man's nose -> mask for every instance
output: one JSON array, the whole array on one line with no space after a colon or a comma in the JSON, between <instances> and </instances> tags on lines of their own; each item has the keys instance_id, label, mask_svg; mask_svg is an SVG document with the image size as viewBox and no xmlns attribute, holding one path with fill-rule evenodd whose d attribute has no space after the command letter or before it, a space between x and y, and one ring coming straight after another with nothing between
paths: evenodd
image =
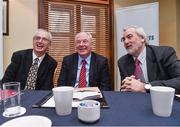
<instances>
[{"instance_id":1,"label":"man's nose","mask_svg":"<svg viewBox=\"0 0 180 127\"><path fill-rule=\"evenodd\" d=\"M39 42L43 42L43 38L39 38Z\"/></svg>"},{"instance_id":2,"label":"man's nose","mask_svg":"<svg viewBox=\"0 0 180 127\"><path fill-rule=\"evenodd\" d=\"M124 41L124 44L128 44L130 41L130 40L126 38Z\"/></svg>"},{"instance_id":3,"label":"man's nose","mask_svg":"<svg viewBox=\"0 0 180 127\"><path fill-rule=\"evenodd\" d=\"M80 45L83 45L84 44L82 40L80 43Z\"/></svg>"}]
</instances>

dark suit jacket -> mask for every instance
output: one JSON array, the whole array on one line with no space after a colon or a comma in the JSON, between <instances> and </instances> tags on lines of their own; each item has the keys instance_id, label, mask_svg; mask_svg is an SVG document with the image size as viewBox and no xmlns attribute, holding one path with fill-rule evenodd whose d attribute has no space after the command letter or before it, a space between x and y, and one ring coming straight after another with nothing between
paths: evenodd
<instances>
[{"instance_id":1,"label":"dark suit jacket","mask_svg":"<svg viewBox=\"0 0 180 127\"><path fill-rule=\"evenodd\" d=\"M7 68L5 72L4 76L2 80L3 84L5 82L9 82L16 81L21 83L21 89L24 89L29 70L32 64L32 49L29 49L25 50L14 52L12 56L10 65ZM45 56L38 69L36 85L36 90L51 90L53 87L53 77L55 69L56 69L57 63L53 58L46 53Z\"/></svg>"},{"instance_id":2,"label":"dark suit jacket","mask_svg":"<svg viewBox=\"0 0 180 127\"><path fill-rule=\"evenodd\" d=\"M173 87L177 90L176 91L180 92L180 60L178 60L175 52L173 48L166 46L157 46L147 45L146 48L147 49L146 52L147 70L148 76L149 81L152 86L168 86ZM123 80L126 76L130 76L133 75L135 67L132 55L127 54L119 59L118 61L119 71L120 69L121 80Z\"/></svg>"},{"instance_id":3,"label":"dark suit jacket","mask_svg":"<svg viewBox=\"0 0 180 127\"><path fill-rule=\"evenodd\" d=\"M108 64L107 58L104 57L100 55L96 54L93 51L91 54L90 70L89 77L89 86L94 87L96 86L100 88L100 90L111 90L111 83ZM78 55L79 54L75 53L74 54L64 57L60 74L58 81L58 85L63 86L67 85L70 86L74 86L75 84L76 79L77 75L78 63Z\"/></svg>"}]
</instances>

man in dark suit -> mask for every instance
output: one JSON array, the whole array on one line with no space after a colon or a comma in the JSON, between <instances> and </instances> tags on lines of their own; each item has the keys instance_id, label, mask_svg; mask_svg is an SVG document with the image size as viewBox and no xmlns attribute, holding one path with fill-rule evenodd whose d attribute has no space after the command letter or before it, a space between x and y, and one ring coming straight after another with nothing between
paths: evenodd
<instances>
[{"instance_id":1,"label":"man in dark suit","mask_svg":"<svg viewBox=\"0 0 180 127\"><path fill-rule=\"evenodd\" d=\"M37 67L38 65L37 77L35 80L35 85L33 89L38 90L51 90L53 87L53 77L55 69L56 69L57 63L53 58L46 53L47 50L51 44L52 39L52 35L47 31L43 29L38 29L35 33L33 39L33 49L22 50L20 51L14 52L12 56L10 65L7 68L3 77L2 81L3 83L8 82L15 82L13 81L20 82L21 84L21 89L25 89L26 85L27 87L27 82L28 74L32 65L33 64L35 59L38 58L39 62L38 60Z\"/></svg>"},{"instance_id":2,"label":"man in dark suit","mask_svg":"<svg viewBox=\"0 0 180 127\"><path fill-rule=\"evenodd\" d=\"M148 92L151 86L167 86L172 87L176 89L176 92L180 92L180 62L177 58L176 54L173 48L166 46L156 46L148 45L146 35L144 31L141 27L134 26L130 26L124 29L124 31L122 41L123 39L124 45L128 53L124 56L119 59L118 62L122 83L121 90L123 91L144 92ZM135 74L136 68L137 70L137 65L134 64L135 59L138 59L140 67L140 71L138 72L142 71L141 76L142 78L136 78Z\"/></svg>"},{"instance_id":3,"label":"man in dark suit","mask_svg":"<svg viewBox=\"0 0 180 127\"><path fill-rule=\"evenodd\" d=\"M92 49L92 38L91 34L85 32L81 32L77 34L75 38L75 44L77 52L71 55L65 56L63 60L61 70L58 81L58 85L62 86L66 86L81 87L80 83L81 84L83 82L84 87L95 87L95 86L100 88L100 90L111 90L111 83L109 71L108 62L107 58L106 58L91 51ZM86 61L85 70L86 70L85 75L85 82L81 81L81 70L83 67L82 61L84 60Z\"/></svg>"}]
</instances>

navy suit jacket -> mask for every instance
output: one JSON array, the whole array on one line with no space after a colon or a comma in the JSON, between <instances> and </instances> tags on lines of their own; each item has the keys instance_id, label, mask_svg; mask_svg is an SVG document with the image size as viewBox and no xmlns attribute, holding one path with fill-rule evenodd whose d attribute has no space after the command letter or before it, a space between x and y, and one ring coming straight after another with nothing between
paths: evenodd
<instances>
[{"instance_id":1,"label":"navy suit jacket","mask_svg":"<svg viewBox=\"0 0 180 127\"><path fill-rule=\"evenodd\" d=\"M91 52L91 60L90 64L89 79L89 86L91 87L95 87L95 86L99 87L100 90L111 90L111 83L109 71L108 62L107 58L104 57L93 52ZM64 57L62 65L61 70L58 81L58 85L63 86L72 86L74 87L77 75L78 63L78 53L74 53L74 54Z\"/></svg>"},{"instance_id":2,"label":"navy suit jacket","mask_svg":"<svg viewBox=\"0 0 180 127\"><path fill-rule=\"evenodd\" d=\"M147 70L149 82L152 86L167 86L174 87L176 90L176 92L180 92L180 60L178 60L175 52L173 48L166 46L157 46L147 45L146 48L146 52ZM134 65L134 61L132 55L127 54L119 59L118 62L118 66L120 71L121 79L122 80L126 77L134 74L135 67Z\"/></svg>"},{"instance_id":3,"label":"navy suit jacket","mask_svg":"<svg viewBox=\"0 0 180 127\"><path fill-rule=\"evenodd\" d=\"M7 68L5 72L4 76L2 80L2 83L7 82L15 82L13 81L20 82L21 84L21 89L24 89L29 71L30 68L32 64L32 49L26 49L28 50L23 50L15 52L12 56L10 65ZM44 58L41 63L38 69L36 84L35 90L51 90L53 87L53 77L55 69L56 69L57 63L53 58L46 53Z\"/></svg>"}]
</instances>

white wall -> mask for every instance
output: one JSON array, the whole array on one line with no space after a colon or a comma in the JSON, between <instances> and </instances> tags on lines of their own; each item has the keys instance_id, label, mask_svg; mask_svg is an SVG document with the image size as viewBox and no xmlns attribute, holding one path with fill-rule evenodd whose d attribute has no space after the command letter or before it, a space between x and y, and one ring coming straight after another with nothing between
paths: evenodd
<instances>
[{"instance_id":1,"label":"white wall","mask_svg":"<svg viewBox=\"0 0 180 127\"><path fill-rule=\"evenodd\" d=\"M3 36L4 42L3 49L4 47L4 54L3 52L4 58L4 71L10 63L11 57L14 51L30 48L32 48L32 40L33 35L36 30L38 26L38 6L37 4L38 0L9 0L9 35L7 36Z\"/></svg>"}]
</instances>

